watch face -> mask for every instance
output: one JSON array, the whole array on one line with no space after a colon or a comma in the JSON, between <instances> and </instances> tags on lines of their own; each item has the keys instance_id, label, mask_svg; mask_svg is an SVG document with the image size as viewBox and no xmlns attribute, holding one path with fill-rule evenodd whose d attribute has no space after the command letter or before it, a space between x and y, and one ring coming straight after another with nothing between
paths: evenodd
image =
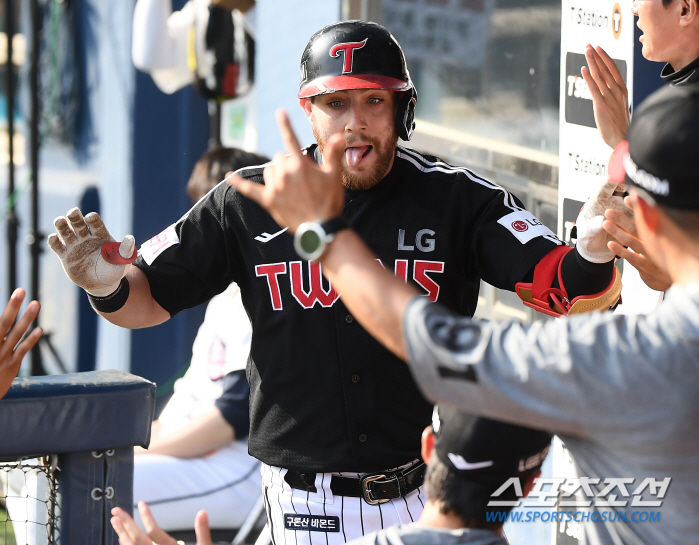
<instances>
[{"instance_id":1,"label":"watch face","mask_svg":"<svg viewBox=\"0 0 699 545\"><path fill-rule=\"evenodd\" d=\"M308 254L313 254L319 247L321 243L321 239L318 233L312 230L308 230L301 234L300 241L300 245L304 252Z\"/></svg>"}]
</instances>

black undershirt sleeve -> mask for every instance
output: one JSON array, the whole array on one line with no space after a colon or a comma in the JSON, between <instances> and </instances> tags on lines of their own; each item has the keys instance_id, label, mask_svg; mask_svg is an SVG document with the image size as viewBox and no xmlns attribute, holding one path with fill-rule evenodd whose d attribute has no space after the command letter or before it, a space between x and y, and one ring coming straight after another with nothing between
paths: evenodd
<instances>
[{"instance_id":1,"label":"black undershirt sleeve","mask_svg":"<svg viewBox=\"0 0 699 545\"><path fill-rule=\"evenodd\" d=\"M230 373L222 378L224 390L223 394L216 400L215 405L219 410L226 421L233 427L236 439L240 439L246 437L249 432L250 423L249 414L249 394L250 390L246 377L245 370L238 370Z\"/></svg>"},{"instance_id":2,"label":"black undershirt sleeve","mask_svg":"<svg viewBox=\"0 0 699 545\"><path fill-rule=\"evenodd\" d=\"M587 261L575 249L565 255L561 268L561 275L568 298L571 302L575 297L582 295L594 295L604 290L611 283L613 272L614 260L600 264ZM531 268L523 282L533 282L534 268ZM556 275L552 287L561 288Z\"/></svg>"}]
</instances>

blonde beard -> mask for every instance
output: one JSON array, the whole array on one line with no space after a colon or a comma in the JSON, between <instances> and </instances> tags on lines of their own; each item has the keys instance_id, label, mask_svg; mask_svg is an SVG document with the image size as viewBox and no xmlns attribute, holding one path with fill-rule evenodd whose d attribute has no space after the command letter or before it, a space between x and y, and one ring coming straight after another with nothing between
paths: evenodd
<instances>
[{"instance_id":1,"label":"blonde beard","mask_svg":"<svg viewBox=\"0 0 699 545\"><path fill-rule=\"evenodd\" d=\"M372 170L360 176L352 173L348 171L348 167L344 161L341 175L343 186L348 189L355 190L366 190L371 188L378 184L389 172L396 150L398 138L393 127L391 127L390 132L386 140L386 144L377 145L378 141L376 139L362 138L354 139L373 146L373 151L379 156L376 164ZM320 150L323 153L326 141L332 135L323 136L314 123L312 126L313 133Z\"/></svg>"}]
</instances>

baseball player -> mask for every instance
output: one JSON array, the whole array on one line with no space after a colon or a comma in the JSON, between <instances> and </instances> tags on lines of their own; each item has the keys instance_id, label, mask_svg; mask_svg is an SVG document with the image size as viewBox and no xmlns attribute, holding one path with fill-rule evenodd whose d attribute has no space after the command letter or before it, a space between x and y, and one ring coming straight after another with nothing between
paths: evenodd
<instances>
[{"instance_id":1,"label":"baseball player","mask_svg":"<svg viewBox=\"0 0 699 545\"><path fill-rule=\"evenodd\" d=\"M250 453L260 460L269 525L274 543L341 543L383 527L417 520L424 504L423 479L425 467L419 459L419 436L430 420L432 406L419 392L406 366L365 332L315 261L336 232L351 224L368 242L384 268L419 289L428 301L441 301L452 310L471 316L475 310L481 278L498 287L517 291L526 304L553 316L615 305L621 286L600 226L582 233L578 250L567 247L509 192L472 172L397 145L398 138L410 139L417 96L400 46L386 29L373 23L350 21L327 26L311 37L301 59L300 101L318 142L301 152L284 116L284 137L291 156L278 155L272 165L237 172L259 190L264 179L288 168L304 170L322 162L324 170L337 169L346 191L332 202L343 211L325 223L311 223L291 234L298 224L278 221L227 184L220 184L177 222L141 247L135 266L111 265L101 256L100 245L112 239L97 215L82 216L76 208L54 222L58 231L48 239L70 277L89 292L94 308L109 321L128 328L155 325L223 290L232 280L238 284L254 329L248 371L251 413ZM342 139L341 167L325 160L325 148ZM590 205L609 207L617 198L611 185L599 193ZM119 262L132 259L128 244L121 243Z\"/></svg>"},{"instance_id":2,"label":"baseball player","mask_svg":"<svg viewBox=\"0 0 699 545\"><path fill-rule=\"evenodd\" d=\"M414 287L399 281L376 263L373 251L359 239L372 235L344 228L319 257L325 275L341 293L350 312L384 345L406 361L427 399L456 405L474 414L550 431L562 437L589 492L576 500L583 529L581 542L607 545L651 543L682 544L696 540L699 530L699 367L696 362L699 333L699 156L696 152L696 135L699 124L699 89L669 87L650 97L637 111L630 126L626 148L619 149L611 171L625 173L638 231L652 260L664 263L674 283L662 305L647 315L630 316L597 313L525 326L515 322L475 322L452 311L446 303L432 304ZM264 188L237 178L233 185L259 202L292 231L303 232L305 221L325 221L342 213L342 188L339 182L343 142L334 138L325 149L325 169L288 160L266 175Z\"/></svg>"}]
</instances>

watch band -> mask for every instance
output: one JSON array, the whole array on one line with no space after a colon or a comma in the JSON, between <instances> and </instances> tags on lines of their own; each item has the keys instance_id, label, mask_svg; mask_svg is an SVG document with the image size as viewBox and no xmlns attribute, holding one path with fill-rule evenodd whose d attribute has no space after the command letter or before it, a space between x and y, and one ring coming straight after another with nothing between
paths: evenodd
<instances>
[{"instance_id":1,"label":"watch band","mask_svg":"<svg viewBox=\"0 0 699 545\"><path fill-rule=\"evenodd\" d=\"M341 216L339 216L320 223L320 226L327 235L333 235L338 232L349 227L348 222Z\"/></svg>"}]
</instances>

